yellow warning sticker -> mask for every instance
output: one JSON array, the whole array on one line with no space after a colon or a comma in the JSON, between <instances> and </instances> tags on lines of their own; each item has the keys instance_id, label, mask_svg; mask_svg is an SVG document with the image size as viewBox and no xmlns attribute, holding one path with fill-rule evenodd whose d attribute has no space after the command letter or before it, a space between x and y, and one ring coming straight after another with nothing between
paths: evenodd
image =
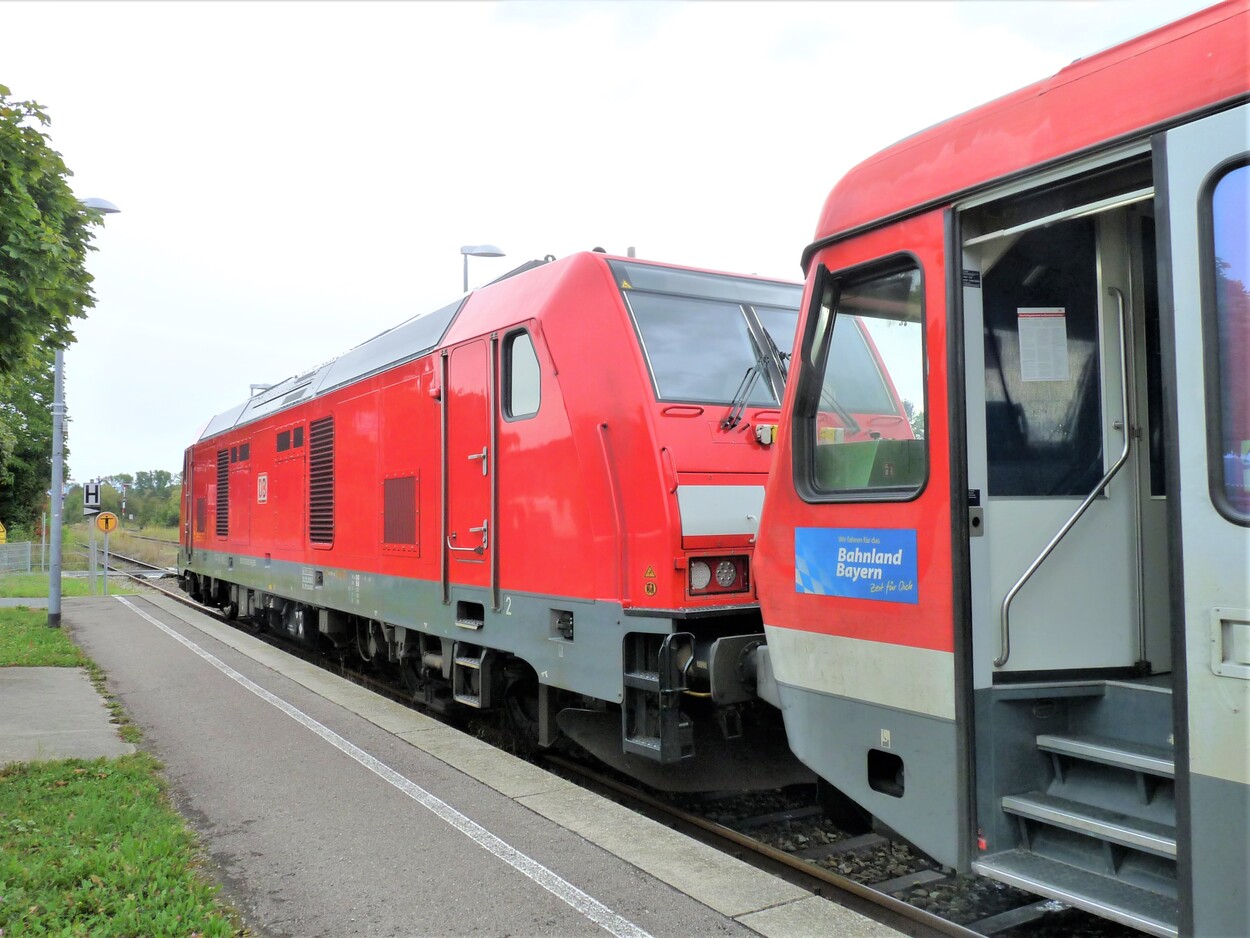
<instances>
[{"instance_id":1,"label":"yellow warning sticker","mask_svg":"<svg viewBox=\"0 0 1250 938\"><path fill-rule=\"evenodd\" d=\"M648 565L644 574L644 577L654 579L656 575L653 565Z\"/></svg>"},{"instance_id":2,"label":"yellow warning sticker","mask_svg":"<svg viewBox=\"0 0 1250 938\"><path fill-rule=\"evenodd\" d=\"M644 591L648 596L654 596L657 592L657 585L653 582L649 582L645 584Z\"/></svg>"},{"instance_id":3,"label":"yellow warning sticker","mask_svg":"<svg viewBox=\"0 0 1250 938\"><path fill-rule=\"evenodd\" d=\"M626 280L621 280L621 289L632 289L632 285Z\"/></svg>"}]
</instances>

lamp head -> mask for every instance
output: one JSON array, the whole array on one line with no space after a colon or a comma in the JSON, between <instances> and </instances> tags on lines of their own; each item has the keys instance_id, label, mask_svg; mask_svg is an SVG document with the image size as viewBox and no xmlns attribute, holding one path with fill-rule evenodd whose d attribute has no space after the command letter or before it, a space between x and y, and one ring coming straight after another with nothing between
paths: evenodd
<instances>
[{"instance_id":1,"label":"lamp head","mask_svg":"<svg viewBox=\"0 0 1250 938\"><path fill-rule=\"evenodd\" d=\"M499 247L489 244L483 244L481 245L465 245L460 248L460 253L465 256L488 257L501 257L506 255Z\"/></svg>"}]
</instances>

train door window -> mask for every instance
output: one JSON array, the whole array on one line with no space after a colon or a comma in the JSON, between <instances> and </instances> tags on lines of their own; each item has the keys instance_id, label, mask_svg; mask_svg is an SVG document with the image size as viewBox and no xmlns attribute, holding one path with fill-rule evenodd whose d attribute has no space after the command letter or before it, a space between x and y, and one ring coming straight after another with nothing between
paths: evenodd
<instances>
[{"instance_id":1,"label":"train door window","mask_svg":"<svg viewBox=\"0 0 1250 938\"><path fill-rule=\"evenodd\" d=\"M1206 356L1208 361L1217 361L1207 389L1212 498L1218 509L1231 521L1250 525L1250 245L1246 211L1250 201L1250 166L1242 162L1218 176L1208 188L1203 210L1209 235L1204 250L1206 255L1208 300L1206 307L1208 340L1214 342L1218 354Z\"/></svg>"},{"instance_id":2,"label":"train door window","mask_svg":"<svg viewBox=\"0 0 1250 938\"><path fill-rule=\"evenodd\" d=\"M795 440L804 453L795 460L801 476L797 481L806 498L814 500L845 498L910 499L922 488L927 475L927 446L924 436L924 362L921 275L913 260L907 259L842 278L822 272L814 294L806 354L812 365L799 392Z\"/></svg>"},{"instance_id":3,"label":"train door window","mask_svg":"<svg viewBox=\"0 0 1250 938\"><path fill-rule=\"evenodd\" d=\"M292 448L301 448L304 444L304 426L298 426L292 429Z\"/></svg>"},{"instance_id":4,"label":"train door window","mask_svg":"<svg viewBox=\"0 0 1250 938\"><path fill-rule=\"evenodd\" d=\"M288 451L291 447L291 432L288 430L277 433L276 438L276 451L281 452Z\"/></svg>"},{"instance_id":5,"label":"train door window","mask_svg":"<svg viewBox=\"0 0 1250 938\"><path fill-rule=\"evenodd\" d=\"M1002 253L982 275L988 494L1002 496L1071 496L1087 494L1103 476L1103 453L1095 219L1086 216L1035 228L1006 240Z\"/></svg>"},{"instance_id":6,"label":"train door window","mask_svg":"<svg viewBox=\"0 0 1250 938\"><path fill-rule=\"evenodd\" d=\"M505 418L514 419L532 416L538 412L541 398L541 372L532 340L526 331L518 331L505 338L503 364L503 407Z\"/></svg>"}]
</instances>

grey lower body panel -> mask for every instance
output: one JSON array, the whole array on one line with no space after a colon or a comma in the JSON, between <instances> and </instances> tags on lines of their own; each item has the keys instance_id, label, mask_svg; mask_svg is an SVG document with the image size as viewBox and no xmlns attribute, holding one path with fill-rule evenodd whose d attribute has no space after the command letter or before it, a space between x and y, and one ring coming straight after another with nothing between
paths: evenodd
<instances>
[{"instance_id":1,"label":"grey lower body panel","mask_svg":"<svg viewBox=\"0 0 1250 938\"><path fill-rule=\"evenodd\" d=\"M628 633L668 633L674 628L669 618L625 616L621 604L504 590L500 610L491 609L490 589L451 585L451 603L443 603L439 582L288 562L197 549L190 564L180 557L179 569L294 602L330 609L408 629L507 652L528 661L545 685L611 702L622 701L623 638ZM474 628L457 625L462 602L481 606L482 614ZM573 615L572 639L559 627L563 614Z\"/></svg>"},{"instance_id":2,"label":"grey lower body panel","mask_svg":"<svg viewBox=\"0 0 1250 938\"><path fill-rule=\"evenodd\" d=\"M943 864L958 868L961 834L957 736L954 722L778 683L777 689L792 750L803 763L894 831ZM897 778L884 777L897 769Z\"/></svg>"},{"instance_id":3,"label":"grey lower body panel","mask_svg":"<svg viewBox=\"0 0 1250 938\"><path fill-rule=\"evenodd\" d=\"M1191 774L1189 787L1192 804L1190 820L1192 934L1202 936L1250 936L1250 889L1246 889L1246 878L1250 865L1250 786L1231 781Z\"/></svg>"}]
</instances>

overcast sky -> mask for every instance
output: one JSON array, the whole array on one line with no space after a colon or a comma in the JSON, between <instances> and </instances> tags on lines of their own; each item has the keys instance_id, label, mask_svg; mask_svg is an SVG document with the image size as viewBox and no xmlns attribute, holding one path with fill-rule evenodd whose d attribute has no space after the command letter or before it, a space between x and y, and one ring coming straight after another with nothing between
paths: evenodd
<instances>
[{"instance_id":1,"label":"overcast sky","mask_svg":"<svg viewBox=\"0 0 1250 938\"><path fill-rule=\"evenodd\" d=\"M271 383L334 357L382 330L454 299L462 290L461 244L495 243L507 257L469 260L470 285L483 283L532 258L600 247L617 254L634 245L642 258L798 280L799 259L829 188L854 163L904 136L1054 72L1070 62L1203 7L1201 0L1012 0L1008 2L421 2L5 3L0 9L0 83L49 109L53 143L73 171L77 196L107 198L123 210L109 218L90 260L98 301L66 356L71 479L150 469L181 470L181 453L211 416L245 400L251 383Z\"/></svg>"}]
</instances>

